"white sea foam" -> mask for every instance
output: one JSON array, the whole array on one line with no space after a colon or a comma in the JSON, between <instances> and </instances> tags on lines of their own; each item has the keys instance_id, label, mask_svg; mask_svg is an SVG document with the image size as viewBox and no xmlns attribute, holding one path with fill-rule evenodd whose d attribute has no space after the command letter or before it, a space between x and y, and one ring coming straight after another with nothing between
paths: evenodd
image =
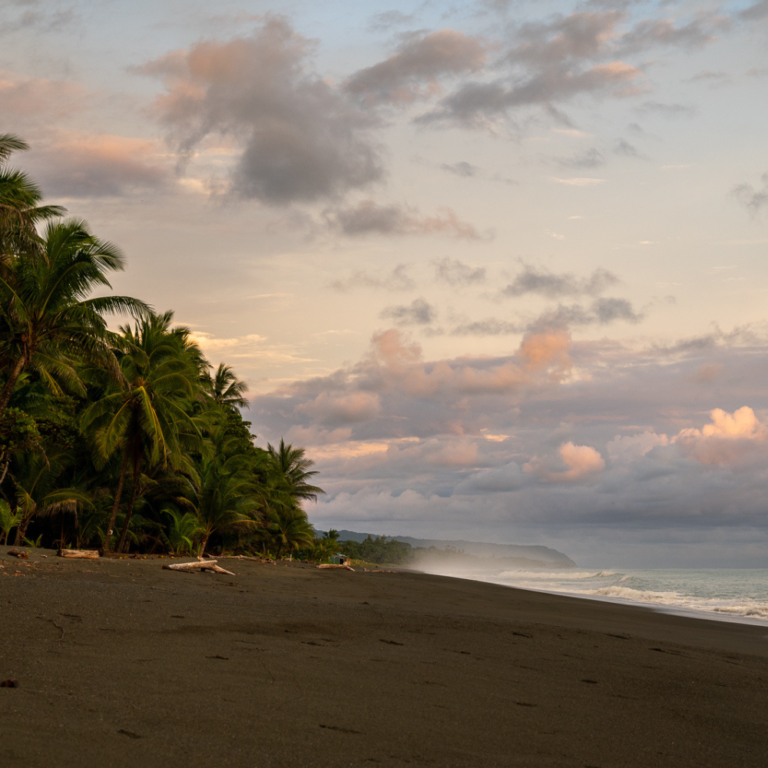
<instances>
[{"instance_id":1,"label":"white sea foam","mask_svg":"<svg viewBox=\"0 0 768 768\"><path fill-rule=\"evenodd\" d=\"M680 594L676 592L658 592L646 590L638 590L625 587L612 586L590 591L585 594L591 594L609 597L616 597L634 601L646 603L674 604L680 602L681 598Z\"/></svg>"},{"instance_id":2,"label":"white sea foam","mask_svg":"<svg viewBox=\"0 0 768 768\"><path fill-rule=\"evenodd\" d=\"M665 609L693 611L725 618L763 621L768 620L768 569L719 569L681 570L640 570L621 572L609 570L537 571L509 570L475 577L488 581L514 587L619 601L629 601Z\"/></svg>"},{"instance_id":3,"label":"white sea foam","mask_svg":"<svg viewBox=\"0 0 768 768\"><path fill-rule=\"evenodd\" d=\"M508 571L502 571L497 578L504 578L530 580L562 580L566 581L590 579L592 578L613 576L616 572L608 571L560 571L552 572L512 570Z\"/></svg>"}]
</instances>

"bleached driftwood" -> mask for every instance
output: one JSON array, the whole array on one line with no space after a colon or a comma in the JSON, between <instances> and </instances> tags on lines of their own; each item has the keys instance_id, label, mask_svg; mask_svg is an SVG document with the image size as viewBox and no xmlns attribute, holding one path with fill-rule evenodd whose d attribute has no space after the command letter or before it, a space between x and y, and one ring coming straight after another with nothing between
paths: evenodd
<instances>
[{"instance_id":1,"label":"bleached driftwood","mask_svg":"<svg viewBox=\"0 0 768 768\"><path fill-rule=\"evenodd\" d=\"M213 572L227 575L234 576L235 574L218 566L216 560L206 560L204 561L197 561L185 563L164 564L161 568L165 569L184 572L191 572L209 570Z\"/></svg>"},{"instance_id":2,"label":"bleached driftwood","mask_svg":"<svg viewBox=\"0 0 768 768\"><path fill-rule=\"evenodd\" d=\"M25 550L13 549L7 551L8 555L23 559L29 559L29 552Z\"/></svg>"},{"instance_id":3,"label":"bleached driftwood","mask_svg":"<svg viewBox=\"0 0 768 768\"><path fill-rule=\"evenodd\" d=\"M269 558L260 557L256 556L236 555L226 555L227 560L228 559L247 560L256 562L273 564L276 562Z\"/></svg>"},{"instance_id":4,"label":"bleached driftwood","mask_svg":"<svg viewBox=\"0 0 768 768\"><path fill-rule=\"evenodd\" d=\"M321 564L316 567L322 569L343 569L354 572L354 570L351 566L344 564Z\"/></svg>"},{"instance_id":5,"label":"bleached driftwood","mask_svg":"<svg viewBox=\"0 0 768 768\"><path fill-rule=\"evenodd\" d=\"M57 555L60 557L67 559L98 559L100 555L97 550L87 550L65 549L59 549Z\"/></svg>"}]
</instances>

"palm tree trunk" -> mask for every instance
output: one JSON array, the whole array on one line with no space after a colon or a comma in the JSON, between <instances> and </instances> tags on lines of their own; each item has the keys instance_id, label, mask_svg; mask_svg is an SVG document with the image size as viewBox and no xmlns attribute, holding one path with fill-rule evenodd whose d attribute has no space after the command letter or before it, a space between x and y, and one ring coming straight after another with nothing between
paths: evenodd
<instances>
[{"instance_id":1,"label":"palm tree trunk","mask_svg":"<svg viewBox=\"0 0 768 768\"><path fill-rule=\"evenodd\" d=\"M139 458L134 468L133 477L133 484L129 503L120 539L116 551L121 554L125 542L134 506L138 488L140 473L141 459Z\"/></svg>"},{"instance_id":2,"label":"palm tree trunk","mask_svg":"<svg viewBox=\"0 0 768 768\"><path fill-rule=\"evenodd\" d=\"M20 546L22 543L26 533L29 524L34 516L34 510L33 513L28 516L24 515L18 526L14 543L14 546Z\"/></svg>"},{"instance_id":3,"label":"palm tree trunk","mask_svg":"<svg viewBox=\"0 0 768 768\"><path fill-rule=\"evenodd\" d=\"M128 462L129 454L126 448L122 465L121 472L116 492L115 499L103 545L103 551L108 554L110 546L110 541L114 528L118 509L122 492Z\"/></svg>"},{"instance_id":4,"label":"palm tree trunk","mask_svg":"<svg viewBox=\"0 0 768 768\"><path fill-rule=\"evenodd\" d=\"M208 541L209 536L205 536L202 540L200 546L198 554L198 557L202 557L203 554Z\"/></svg>"},{"instance_id":5,"label":"palm tree trunk","mask_svg":"<svg viewBox=\"0 0 768 768\"><path fill-rule=\"evenodd\" d=\"M22 354L16 362L9 373L7 381L0 395L0 418L3 415L11 396L16 383L25 365L25 355Z\"/></svg>"}]
</instances>

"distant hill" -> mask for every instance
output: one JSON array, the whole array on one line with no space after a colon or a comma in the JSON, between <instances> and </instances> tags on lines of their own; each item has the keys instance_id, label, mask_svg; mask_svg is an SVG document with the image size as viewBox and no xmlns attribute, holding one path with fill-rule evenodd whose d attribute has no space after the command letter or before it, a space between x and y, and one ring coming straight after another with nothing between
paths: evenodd
<instances>
[{"instance_id":1,"label":"distant hill","mask_svg":"<svg viewBox=\"0 0 768 768\"><path fill-rule=\"evenodd\" d=\"M443 550L450 548L462 551L466 554L479 558L493 558L507 561L518 560L521 567L550 567L565 568L576 567L576 563L559 551L540 545L511 545L455 540L422 539L395 535L386 538L406 543L415 548L428 548L433 547ZM362 533L346 530L339 530L339 541L363 542L369 535L376 538L377 534Z\"/></svg>"}]
</instances>

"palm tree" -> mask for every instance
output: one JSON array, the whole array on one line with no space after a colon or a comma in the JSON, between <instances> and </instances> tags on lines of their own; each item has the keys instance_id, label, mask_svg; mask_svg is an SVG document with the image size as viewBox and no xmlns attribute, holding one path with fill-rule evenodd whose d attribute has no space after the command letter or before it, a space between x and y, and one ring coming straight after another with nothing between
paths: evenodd
<instances>
[{"instance_id":1,"label":"palm tree","mask_svg":"<svg viewBox=\"0 0 768 768\"><path fill-rule=\"evenodd\" d=\"M318 496L325 493L323 489L312 485L306 481L319 472L309 469L314 465L313 461L305 457L305 449L293 447L285 444L282 438L278 450L268 443L267 451L272 460L273 468L276 477L293 499L298 500L309 500L316 501Z\"/></svg>"},{"instance_id":2,"label":"palm tree","mask_svg":"<svg viewBox=\"0 0 768 768\"><path fill-rule=\"evenodd\" d=\"M89 506L90 498L81 489L68 487L57 488L57 482L68 462L68 456L61 450L50 450L47 456L39 452L18 455L15 470L12 474L15 487L16 507L16 514L22 513L17 524L17 530L14 544L18 545L23 542L29 525L36 516L51 516L67 513L76 515L78 506Z\"/></svg>"},{"instance_id":3,"label":"palm tree","mask_svg":"<svg viewBox=\"0 0 768 768\"><path fill-rule=\"evenodd\" d=\"M27 252L11 259L4 274L0 274L0 357L8 361L5 384L0 394L0 418L4 412L19 376L29 366L55 391L60 391L57 377L76 385L80 383L74 366L78 359L98 360L102 366L115 368L115 359L111 346L118 340L108 331L103 314L125 311L135 315L149 310L140 300L122 296L87 297L98 287L110 287L107 272L124 269L124 259L118 248L95 237L83 221L69 220L48 224L40 253Z\"/></svg>"},{"instance_id":4,"label":"palm tree","mask_svg":"<svg viewBox=\"0 0 768 768\"><path fill-rule=\"evenodd\" d=\"M11 255L23 250L36 249L39 243L39 238L36 231L36 225L48 218L64 215L65 209L59 206L39 206L43 194L38 186L24 173L7 167L7 161L13 152L29 150L28 144L14 134L0 134L0 263L5 267Z\"/></svg>"},{"instance_id":5,"label":"palm tree","mask_svg":"<svg viewBox=\"0 0 768 768\"><path fill-rule=\"evenodd\" d=\"M288 504L270 508L267 527L277 547L276 559L280 558L285 549L291 554L295 550L311 546L314 540L315 532L306 515L302 509L294 504Z\"/></svg>"},{"instance_id":6,"label":"palm tree","mask_svg":"<svg viewBox=\"0 0 768 768\"><path fill-rule=\"evenodd\" d=\"M237 408L250 407L244 395L249 389L246 383L238 380L231 367L221 363L214 374L207 373L204 380L204 387L210 398L218 405L228 410Z\"/></svg>"},{"instance_id":7,"label":"palm tree","mask_svg":"<svg viewBox=\"0 0 768 768\"><path fill-rule=\"evenodd\" d=\"M22 518L23 512L17 509L16 513L12 513L9 505L7 501L0 499L0 544L6 544L10 532L13 528L18 526Z\"/></svg>"},{"instance_id":8,"label":"palm tree","mask_svg":"<svg viewBox=\"0 0 768 768\"><path fill-rule=\"evenodd\" d=\"M94 434L99 457L103 463L116 452L122 453L122 463L112 511L102 547L108 553L129 463L132 470L131 495L118 548L120 552L125 541L141 479L142 467L156 465L178 469L189 469L189 459L183 445L200 438L200 431L190 412L190 405L196 393L199 373L187 354L184 329L171 329L173 313L167 312L162 315L146 314L133 328L126 326L121 329L127 350L119 356L120 380L108 389L104 396L89 407L82 416L82 429Z\"/></svg>"},{"instance_id":9,"label":"palm tree","mask_svg":"<svg viewBox=\"0 0 768 768\"><path fill-rule=\"evenodd\" d=\"M257 485L252 472L250 456L237 451L237 439L227 435L224 426L213 429L201 458L198 471L199 479L193 486L192 500L186 503L195 514L201 533L199 555L203 554L211 535L228 530L249 528L256 524L260 502Z\"/></svg>"}]
</instances>

